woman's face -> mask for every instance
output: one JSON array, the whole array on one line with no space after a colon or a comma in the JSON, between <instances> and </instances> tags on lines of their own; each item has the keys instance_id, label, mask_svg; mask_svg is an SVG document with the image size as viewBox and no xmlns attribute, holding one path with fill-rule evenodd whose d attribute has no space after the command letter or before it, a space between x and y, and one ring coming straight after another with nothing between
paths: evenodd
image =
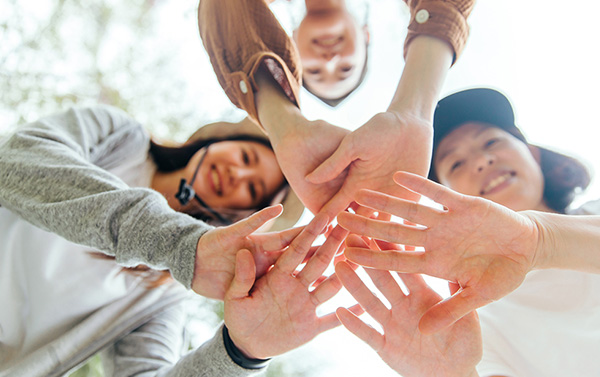
<instances>
[{"instance_id":1,"label":"woman's face","mask_svg":"<svg viewBox=\"0 0 600 377\"><path fill-rule=\"evenodd\" d=\"M464 194L483 197L505 206L516 211L546 208L543 200L544 178L539 164L534 154L539 155L538 150L526 144L504 130L480 123L467 123L455 129L440 142L434 158L434 167L438 176L440 183L454 190Z\"/></svg>"},{"instance_id":2,"label":"woman's face","mask_svg":"<svg viewBox=\"0 0 600 377\"><path fill-rule=\"evenodd\" d=\"M354 89L359 81L366 61L368 34L366 28L360 27L348 12L342 9L333 11L308 13L294 33L303 68L303 79L306 85L318 96L329 99L334 99L342 97Z\"/></svg>"},{"instance_id":3,"label":"woman's face","mask_svg":"<svg viewBox=\"0 0 600 377\"><path fill-rule=\"evenodd\" d=\"M204 148L195 153L188 163L184 170L185 178L190 182L205 151L206 155L198 171L193 187L197 195L209 206L214 209L224 208L233 209L247 209L256 208L262 203L273 196L284 183L284 177L274 155L273 151L265 145L250 141L222 141L210 145L208 149Z\"/></svg>"}]
</instances>

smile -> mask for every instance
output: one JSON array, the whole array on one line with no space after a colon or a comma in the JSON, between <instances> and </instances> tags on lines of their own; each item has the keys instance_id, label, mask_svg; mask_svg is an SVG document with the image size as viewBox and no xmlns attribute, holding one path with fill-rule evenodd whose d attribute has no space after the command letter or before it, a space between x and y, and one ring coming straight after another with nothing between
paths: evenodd
<instances>
[{"instance_id":1,"label":"smile","mask_svg":"<svg viewBox=\"0 0 600 377\"><path fill-rule=\"evenodd\" d=\"M507 173L501 175L491 180L483 189L480 193L480 195L484 195L489 193L503 184L509 179L515 175L515 174L511 172L507 172Z\"/></svg>"}]
</instances>

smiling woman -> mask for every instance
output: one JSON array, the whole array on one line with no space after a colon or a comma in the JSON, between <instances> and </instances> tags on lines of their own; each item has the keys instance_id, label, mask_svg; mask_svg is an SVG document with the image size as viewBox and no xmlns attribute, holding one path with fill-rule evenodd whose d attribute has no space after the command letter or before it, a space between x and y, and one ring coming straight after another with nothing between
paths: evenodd
<instances>
[{"instance_id":1,"label":"smiling woman","mask_svg":"<svg viewBox=\"0 0 600 377\"><path fill-rule=\"evenodd\" d=\"M291 192L278 164L271 146L267 140L247 118L238 123L219 122L202 127L181 146L164 145L154 141L151 145L150 152L157 165L157 170L152 179L152 187L163 194L172 208L186 213L215 225L227 225L246 217L250 214L267 206L279 203L285 198L284 215L274 225L274 229L290 228L298 217L301 206L295 194ZM286 221L288 208L296 213L291 215L292 221Z\"/></svg>"}]
</instances>

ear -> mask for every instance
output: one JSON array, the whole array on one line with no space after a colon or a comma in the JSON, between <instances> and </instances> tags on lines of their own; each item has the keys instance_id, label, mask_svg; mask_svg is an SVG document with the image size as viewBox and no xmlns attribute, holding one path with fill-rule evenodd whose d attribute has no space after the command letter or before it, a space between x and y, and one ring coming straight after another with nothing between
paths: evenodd
<instances>
[{"instance_id":1,"label":"ear","mask_svg":"<svg viewBox=\"0 0 600 377\"><path fill-rule=\"evenodd\" d=\"M529 144L527 145L531 153L538 164L539 165L541 166L541 152L539 148L535 146Z\"/></svg>"},{"instance_id":2,"label":"ear","mask_svg":"<svg viewBox=\"0 0 600 377\"><path fill-rule=\"evenodd\" d=\"M367 46L369 45L370 39L370 33L368 27L368 25L364 25L363 28L364 35Z\"/></svg>"}]
</instances>

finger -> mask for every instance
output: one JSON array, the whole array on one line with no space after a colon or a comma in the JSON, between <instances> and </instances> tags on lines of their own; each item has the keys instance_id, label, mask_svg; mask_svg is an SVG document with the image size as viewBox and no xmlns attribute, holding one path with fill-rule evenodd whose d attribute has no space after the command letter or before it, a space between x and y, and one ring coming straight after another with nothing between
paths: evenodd
<instances>
[{"instance_id":1,"label":"finger","mask_svg":"<svg viewBox=\"0 0 600 377\"><path fill-rule=\"evenodd\" d=\"M350 234L346 239L346 247L363 248L368 248L368 244L359 236L355 234Z\"/></svg>"},{"instance_id":2,"label":"finger","mask_svg":"<svg viewBox=\"0 0 600 377\"><path fill-rule=\"evenodd\" d=\"M416 252L378 251L362 248L346 248L345 254L348 259L360 265L378 269L396 271L404 273L422 273L434 276L433 275L425 257L425 253L421 252Z\"/></svg>"},{"instance_id":3,"label":"finger","mask_svg":"<svg viewBox=\"0 0 600 377\"><path fill-rule=\"evenodd\" d=\"M330 313L318 318L318 323L317 327L318 329L318 333L321 333L327 331L340 325L340 322L338 318L335 313Z\"/></svg>"},{"instance_id":4,"label":"finger","mask_svg":"<svg viewBox=\"0 0 600 377\"><path fill-rule=\"evenodd\" d=\"M339 213L344 211L352 200L353 194L347 192L346 183L344 183L338 192L320 209L319 213L323 213L327 215L331 219L335 218Z\"/></svg>"},{"instance_id":5,"label":"finger","mask_svg":"<svg viewBox=\"0 0 600 377\"><path fill-rule=\"evenodd\" d=\"M375 286L385 297L393 307L400 303L405 297L404 293L396 281L388 271L381 270L377 269L366 268L365 270L371 279Z\"/></svg>"},{"instance_id":6,"label":"finger","mask_svg":"<svg viewBox=\"0 0 600 377\"><path fill-rule=\"evenodd\" d=\"M365 310L368 313L377 321L380 323L386 323L389 316L389 311L385 305L371 292L354 271L344 261L336 265L335 270L337 276L347 290Z\"/></svg>"},{"instance_id":7,"label":"finger","mask_svg":"<svg viewBox=\"0 0 600 377\"><path fill-rule=\"evenodd\" d=\"M247 218L240 221L230 226L230 228L235 236L244 237L254 232L262 226L268 221L277 217L281 214L283 210L283 206L279 203L278 205L267 207L253 214Z\"/></svg>"},{"instance_id":8,"label":"finger","mask_svg":"<svg viewBox=\"0 0 600 377\"><path fill-rule=\"evenodd\" d=\"M333 154L323 162L319 166L306 176L306 180L314 184L321 184L333 180L343 172L352 162L355 158L353 156L353 151L349 142L347 142L348 139L344 138L341 143Z\"/></svg>"},{"instance_id":9,"label":"finger","mask_svg":"<svg viewBox=\"0 0 600 377\"><path fill-rule=\"evenodd\" d=\"M355 211L355 213L361 216L369 218L372 218L373 215L376 211L372 208L367 207L362 205L359 205Z\"/></svg>"},{"instance_id":10,"label":"finger","mask_svg":"<svg viewBox=\"0 0 600 377\"><path fill-rule=\"evenodd\" d=\"M333 297L341 290L342 286L341 282L336 275L332 275L326 279L321 283L310 293L313 303L318 306L327 301Z\"/></svg>"},{"instance_id":11,"label":"finger","mask_svg":"<svg viewBox=\"0 0 600 377\"><path fill-rule=\"evenodd\" d=\"M441 300L441 297L428 285L420 274L398 274L401 279L408 290L410 295L415 295L426 298L429 300L433 300L432 304Z\"/></svg>"},{"instance_id":12,"label":"finger","mask_svg":"<svg viewBox=\"0 0 600 377\"><path fill-rule=\"evenodd\" d=\"M404 251L403 247L401 245L394 243L382 240L380 240L376 239L375 242L379 250L391 250Z\"/></svg>"},{"instance_id":13,"label":"finger","mask_svg":"<svg viewBox=\"0 0 600 377\"><path fill-rule=\"evenodd\" d=\"M436 183L418 175L406 172L398 172L394 174L394 181L399 184L412 191L423 195L438 203L448 207L453 207L456 202L460 199L462 195L446 187Z\"/></svg>"},{"instance_id":14,"label":"finger","mask_svg":"<svg viewBox=\"0 0 600 377\"><path fill-rule=\"evenodd\" d=\"M255 281L255 268L254 259L250 251L243 249L236 254L235 276L226 294L226 299L235 300L241 299L247 297Z\"/></svg>"},{"instance_id":15,"label":"finger","mask_svg":"<svg viewBox=\"0 0 600 377\"><path fill-rule=\"evenodd\" d=\"M389 213L412 222L425 225L430 225L434 224L438 221L440 214L444 213L443 211L412 201L394 197L386 194L366 189L358 190L355 200L360 204L374 209L378 211Z\"/></svg>"},{"instance_id":16,"label":"finger","mask_svg":"<svg viewBox=\"0 0 600 377\"><path fill-rule=\"evenodd\" d=\"M327 216L318 214L313 219L292 242L289 247L278 260L274 266L286 274L292 274L305 258L306 254L310 251L312 244L321 233L323 229L327 226L328 220Z\"/></svg>"},{"instance_id":17,"label":"finger","mask_svg":"<svg viewBox=\"0 0 600 377\"><path fill-rule=\"evenodd\" d=\"M255 246L255 248L260 249L264 251L277 251L282 249L288 246L298 235L305 227L298 227L276 232L263 233L255 234L251 234L249 237Z\"/></svg>"},{"instance_id":18,"label":"finger","mask_svg":"<svg viewBox=\"0 0 600 377\"><path fill-rule=\"evenodd\" d=\"M460 289L460 285L458 283L452 282L448 282L449 291L451 295L453 295Z\"/></svg>"},{"instance_id":19,"label":"finger","mask_svg":"<svg viewBox=\"0 0 600 377\"><path fill-rule=\"evenodd\" d=\"M454 323L467 314L484 305L491 302L488 300L483 300L473 289L468 287L459 291L452 296L432 306L423 316L420 321L419 326L420 331L424 334L433 334L446 328Z\"/></svg>"},{"instance_id":20,"label":"finger","mask_svg":"<svg viewBox=\"0 0 600 377\"><path fill-rule=\"evenodd\" d=\"M373 238L380 239L395 243L406 244L414 246L423 246L426 239L426 234L424 230L414 227L408 226L394 222L384 221L374 219L370 219L345 212L338 215L338 224L351 232Z\"/></svg>"},{"instance_id":21,"label":"finger","mask_svg":"<svg viewBox=\"0 0 600 377\"><path fill-rule=\"evenodd\" d=\"M392 217L392 215L388 213L381 211L378 214L377 219L383 221L391 221Z\"/></svg>"},{"instance_id":22,"label":"finger","mask_svg":"<svg viewBox=\"0 0 600 377\"><path fill-rule=\"evenodd\" d=\"M338 308L336 312L338 318L342 325L352 333L367 344L377 352L383 348L384 344L384 337L377 331L370 326L366 324L350 311L344 308Z\"/></svg>"},{"instance_id":23,"label":"finger","mask_svg":"<svg viewBox=\"0 0 600 377\"><path fill-rule=\"evenodd\" d=\"M302 271L297 276L304 285L308 286L320 276L321 276L326 269L331 263L336 253L340 248L348 234L347 231L338 225L326 240L325 242L310 259Z\"/></svg>"}]
</instances>

